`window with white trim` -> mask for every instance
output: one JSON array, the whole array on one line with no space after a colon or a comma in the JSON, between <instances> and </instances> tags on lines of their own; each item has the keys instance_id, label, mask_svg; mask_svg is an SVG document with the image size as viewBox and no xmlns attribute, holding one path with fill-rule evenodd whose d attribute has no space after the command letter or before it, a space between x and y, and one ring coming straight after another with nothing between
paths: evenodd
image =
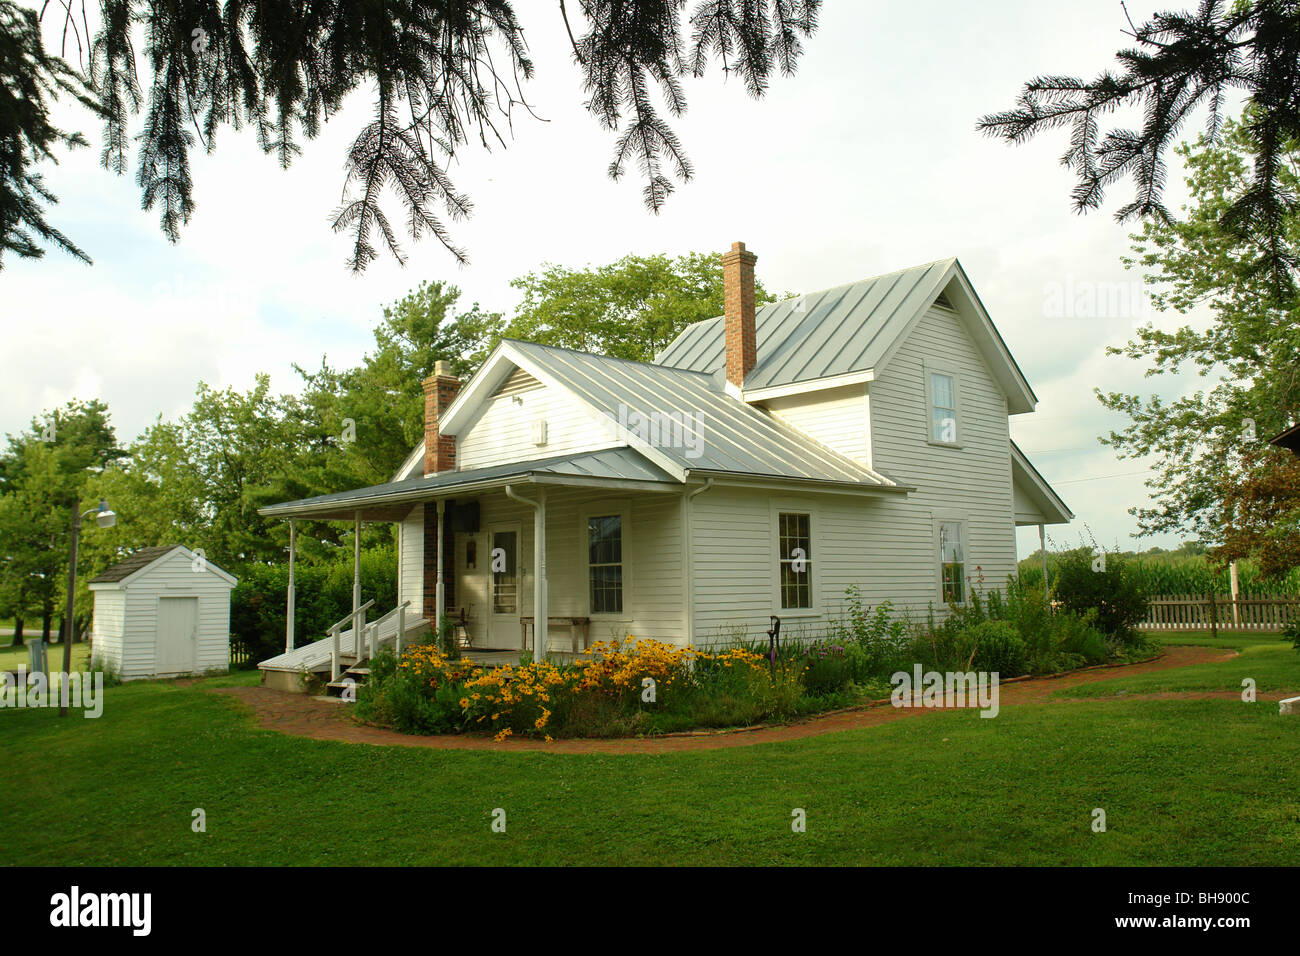
<instances>
[{"instance_id":1,"label":"window with white trim","mask_svg":"<svg viewBox=\"0 0 1300 956\"><path fill-rule=\"evenodd\" d=\"M941 591L943 603L956 604L964 603L965 591L963 525L959 522L939 522L939 552Z\"/></svg>"},{"instance_id":2,"label":"window with white trim","mask_svg":"<svg viewBox=\"0 0 1300 956\"><path fill-rule=\"evenodd\" d=\"M623 609L623 519L621 514L589 516L587 520L590 608L591 614L606 614L621 613Z\"/></svg>"},{"instance_id":3,"label":"window with white trim","mask_svg":"<svg viewBox=\"0 0 1300 956\"><path fill-rule=\"evenodd\" d=\"M778 512L778 564L780 600L782 609L807 609L812 607L811 514L800 512Z\"/></svg>"},{"instance_id":4,"label":"window with white trim","mask_svg":"<svg viewBox=\"0 0 1300 956\"><path fill-rule=\"evenodd\" d=\"M937 443L948 444L956 444L958 440L957 431L957 384L955 375L946 372L929 371L930 440Z\"/></svg>"}]
</instances>

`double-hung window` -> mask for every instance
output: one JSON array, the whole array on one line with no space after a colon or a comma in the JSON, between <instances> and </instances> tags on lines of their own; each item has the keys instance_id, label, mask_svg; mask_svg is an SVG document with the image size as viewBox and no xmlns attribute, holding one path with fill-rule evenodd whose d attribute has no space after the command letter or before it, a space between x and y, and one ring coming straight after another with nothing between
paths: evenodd
<instances>
[{"instance_id":1,"label":"double-hung window","mask_svg":"<svg viewBox=\"0 0 1300 956\"><path fill-rule=\"evenodd\" d=\"M606 515L591 515L587 520L590 610L591 614L614 614L623 612L623 519L621 514Z\"/></svg>"},{"instance_id":2,"label":"double-hung window","mask_svg":"<svg viewBox=\"0 0 1300 956\"><path fill-rule=\"evenodd\" d=\"M928 376L930 423L930 442L955 445L958 441L957 427L958 423L957 410L957 384L955 375L940 371L929 371Z\"/></svg>"},{"instance_id":3,"label":"double-hung window","mask_svg":"<svg viewBox=\"0 0 1300 956\"><path fill-rule=\"evenodd\" d=\"M812 578L811 517L807 512L778 512L778 562L780 601L782 609L812 609Z\"/></svg>"},{"instance_id":4,"label":"double-hung window","mask_svg":"<svg viewBox=\"0 0 1300 956\"><path fill-rule=\"evenodd\" d=\"M965 564L963 534L963 525L959 522L951 522L941 521L939 525L939 556L942 599L944 603L955 604L965 603Z\"/></svg>"}]
</instances>

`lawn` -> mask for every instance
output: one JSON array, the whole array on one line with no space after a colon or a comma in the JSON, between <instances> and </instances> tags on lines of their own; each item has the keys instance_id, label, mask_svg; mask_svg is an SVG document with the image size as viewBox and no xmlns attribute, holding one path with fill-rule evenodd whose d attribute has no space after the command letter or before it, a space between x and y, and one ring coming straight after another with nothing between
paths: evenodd
<instances>
[{"instance_id":1,"label":"lawn","mask_svg":"<svg viewBox=\"0 0 1300 956\"><path fill-rule=\"evenodd\" d=\"M1256 691L1291 691L1300 695L1300 656L1290 643L1271 633L1219 633L1216 639L1207 632L1190 632L1186 634L1161 634L1161 642L1170 645L1191 645L1236 650L1239 655L1225 662L1204 664L1106 681L1100 681L1059 691L1056 696L1077 697L1097 697L1118 694L1145 694L1169 692L1226 691L1242 692L1244 678L1254 679Z\"/></svg>"},{"instance_id":2,"label":"lawn","mask_svg":"<svg viewBox=\"0 0 1300 956\"><path fill-rule=\"evenodd\" d=\"M1293 770L1300 760L1300 718L1279 718L1276 704L1214 700L1094 701L1007 706L993 721L965 712L932 713L875 727L783 743L648 756L446 751L311 741L259 729L238 702L202 688L258 680L255 674L240 674L183 687L164 681L109 688L102 718L61 720L51 711L0 711L6 780L17 795L0 807L0 838L16 864L122 864L883 864L1188 865L1293 864L1300 841L1300 803ZM1280 676L1287 666L1261 652L1259 673ZM1106 810L1107 832L1095 834L1090 825L1094 807ZM791 811L807 812L807 833L791 832ZM506 833L491 832L493 809L506 810ZM207 833L191 832L191 813L206 811ZM32 806L60 806L58 818L30 813Z\"/></svg>"},{"instance_id":3,"label":"lawn","mask_svg":"<svg viewBox=\"0 0 1300 956\"><path fill-rule=\"evenodd\" d=\"M0 671L16 671L19 666L30 668L30 654L29 647L26 643L23 647L14 647L7 645L0 649ZM91 643L83 641L72 645L72 666L74 670L88 669ZM50 670L56 672L61 669L63 658L63 644L49 644L46 649Z\"/></svg>"}]
</instances>

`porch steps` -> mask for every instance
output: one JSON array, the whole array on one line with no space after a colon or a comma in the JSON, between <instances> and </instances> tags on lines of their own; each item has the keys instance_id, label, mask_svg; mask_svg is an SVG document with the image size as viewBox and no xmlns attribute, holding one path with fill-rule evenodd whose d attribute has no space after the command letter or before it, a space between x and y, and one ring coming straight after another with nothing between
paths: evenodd
<instances>
[{"instance_id":1,"label":"porch steps","mask_svg":"<svg viewBox=\"0 0 1300 956\"><path fill-rule=\"evenodd\" d=\"M333 697L354 701L355 697L349 698L345 697L349 689L353 690L365 683L371 672L369 666L362 666L356 663L351 663L343 671L338 681L332 681L326 684L326 695ZM365 664L370 663L366 659Z\"/></svg>"}]
</instances>

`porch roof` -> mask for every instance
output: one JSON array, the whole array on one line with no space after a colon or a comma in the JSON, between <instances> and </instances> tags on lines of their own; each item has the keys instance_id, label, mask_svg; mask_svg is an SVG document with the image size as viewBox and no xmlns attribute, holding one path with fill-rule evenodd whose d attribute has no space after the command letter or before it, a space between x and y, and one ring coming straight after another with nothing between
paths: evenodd
<instances>
[{"instance_id":1,"label":"porch roof","mask_svg":"<svg viewBox=\"0 0 1300 956\"><path fill-rule=\"evenodd\" d=\"M358 512L364 521L398 521L405 517L414 503L445 497L447 493L490 490L512 483L539 481L578 485L610 485L667 491L682 484L630 448L624 446L587 453L552 457L459 471L449 471L352 490L270 505L259 509L261 515L281 518L352 519Z\"/></svg>"}]
</instances>

